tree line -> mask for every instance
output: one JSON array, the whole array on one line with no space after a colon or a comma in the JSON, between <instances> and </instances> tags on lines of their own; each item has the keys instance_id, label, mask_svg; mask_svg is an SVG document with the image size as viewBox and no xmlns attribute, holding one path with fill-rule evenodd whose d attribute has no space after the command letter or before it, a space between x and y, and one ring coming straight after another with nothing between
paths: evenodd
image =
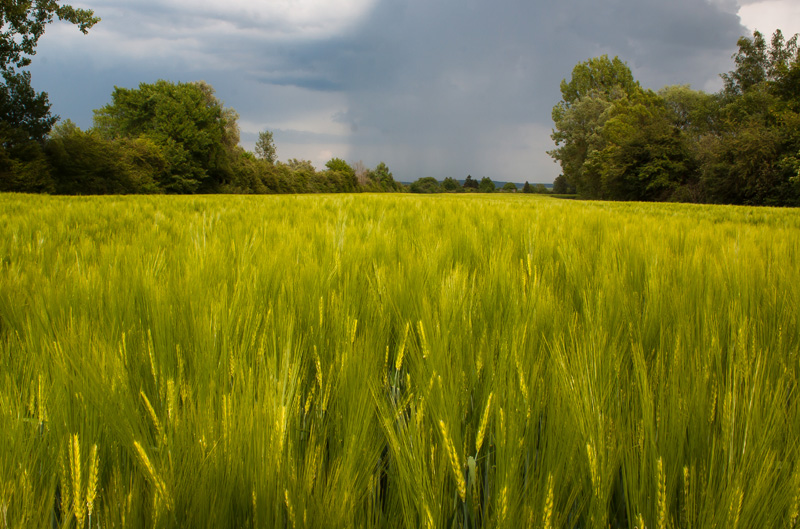
<instances>
[{"instance_id":1,"label":"tree line","mask_svg":"<svg viewBox=\"0 0 800 529\"><path fill-rule=\"evenodd\" d=\"M672 201L800 206L800 51L797 34L787 41L778 30L768 42L760 32L739 39L733 70L723 75L724 88L713 95L684 86L669 86L657 91L642 88L623 61L602 56L575 65L571 79L560 84L562 99L552 110L555 148L548 153L561 164L562 174L554 181L553 192L593 199ZM72 23L84 34L100 20L92 11L59 4L58 0L0 2L0 191L76 194L132 193L264 193L404 191L383 162L372 170L334 157L319 171L308 160L277 161L271 132L261 132L254 154L240 147L236 111L225 107L206 82L178 83L160 81L133 89L115 88L111 103L95 111L93 126L83 131L69 120L57 125L46 93L34 91L27 67L47 24L57 18ZM425 177L409 185L410 192L496 191L491 178L459 180ZM547 192L543 187L526 184L522 192ZM502 190L517 191L514 183Z\"/></svg>"},{"instance_id":2,"label":"tree line","mask_svg":"<svg viewBox=\"0 0 800 529\"><path fill-rule=\"evenodd\" d=\"M323 170L316 170L309 161L292 159L284 163L276 161L276 150L270 131L261 132L254 154L239 146L238 115L216 98L213 88L205 82L177 83L162 80L151 84L141 83L137 89L115 88L111 103L94 112L93 127L83 131L68 119L49 130L40 122L36 135L24 120L15 123L18 133L15 138L5 135L0 153L0 190L64 194L195 193L296 193L319 192L397 191L403 189L383 162L374 169L365 169L361 163L355 168L339 158L330 159Z\"/></svg>"},{"instance_id":3,"label":"tree line","mask_svg":"<svg viewBox=\"0 0 800 529\"><path fill-rule=\"evenodd\" d=\"M47 25L57 19L73 23L84 34L101 20L90 10L74 8L54 0L0 2L0 71L4 80L0 83L0 191L71 194L147 193L292 193L315 192L396 191L403 190L384 162L369 170L360 162L353 166L338 158L329 159L323 170L316 170L309 161L292 159L285 163L277 161L272 134L266 130L260 134L254 154L239 147L238 114L216 98L213 88L205 82L175 83L163 80L151 84L141 83L137 89L115 88L111 103L95 111L92 128L83 131L68 119L57 125L59 117L52 115L47 94L32 89L30 72L21 70L30 64L37 44Z\"/></svg>"},{"instance_id":4,"label":"tree line","mask_svg":"<svg viewBox=\"0 0 800 529\"><path fill-rule=\"evenodd\" d=\"M446 177L440 182L435 178L430 176L421 178L413 182L409 185L408 190L413 193L454 193L467 192L492 193L496 191L503 192L515 192L545 194L550 193L544 184L538 184L532 185L526 181L521 189L518 189L517 185L511 182L507 182L498 190L494 181L490 178L485 176L478 180L468 175L463 183L452 177Z\"/></svg>"},{"instance_id":5,"label":"tree line","mask_svg":"<svg viewBox=\"0 0 800 529\"><path fill-rule=\"evenodd\" d=\"M723 75L724 87L717 93L710 94L683 86L668 86L656 92L642 88L627 65L618 58L597 57L576 65L570 80L561 82L562 99L553 109L554 131L552 135L556 148L548 153L561 164L562 173L554 183L554 193L576 193L582 198L621 200L667 201L786 206L800 206L800 52L797 34L787 41L779 29L768 42L759 31L738 40L733 70Z\"/></svg>"}]
</instances>

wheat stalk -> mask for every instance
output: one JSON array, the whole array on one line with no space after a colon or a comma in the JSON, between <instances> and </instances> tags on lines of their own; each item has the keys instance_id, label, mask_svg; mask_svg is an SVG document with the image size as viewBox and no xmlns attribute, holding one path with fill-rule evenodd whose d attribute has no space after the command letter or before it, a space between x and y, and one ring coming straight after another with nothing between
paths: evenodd
<instances>
[{"instance_id":1,"label":"wheat stalk","mask_svg":"<svg viewBox=\"0 0 800 529\"><path fill-rule=\"evenodd\" d=\"M159 420L154 409L146 395L144 391L140 389L140 395L145 405L145 407L151 420L153 423L157 433L157 437L160 441L163 435L163 431Z\"/></svg>"},{"instance_id":2,"label":"wheat stalk","mask_svg":"<svg viewBox=\"0 0 800 529\"><path fill-rule=\"evenodd\" d=\"M480 421L478 432L476 438L476 457L478 453L479 455L484 439L489 419L492 400L493 396L493 392L490 392L485 408Z\"/></svg>"},{"instance_id":3,"label":"wheat stalk","mask_svg":"<svg viewBox=\"0 0 800 529\"><path fill-rule=\"evenodd\" d=\"M548 491L543 510L543 520L542 527L545 529L551 529L552 517L554 502L554 481L552 473L548 473L547 487Z\"/></svg>"},{"instance_id":4,"label":"wheat stalk","mask_svg":"<svg viewBox=\"0 0 800 529\"><path fill-rule=\"evenodd\" d=\"M402 367L402 365L405 351L407 338L409 331L410 327L410 323L407 322L405 328L404 335L401 343L398 349L395 362L395 370L399 372Z\"/></svg>"},{"instance_id":5,"label":"wheat stalk","mask_svg":"<svg viewBox=\"0 0 800 529\"><path fill-rule=\"evenodd\" d=\"M453 442L449 435L448 430L444 422L440 420L439 424L442 434L446 449L456 481L459 496L463 502L466 498L466 484L463 474L462 467Z\"/></svg>"},{"instance_id":6,"label":"wheat stalk","mask_svg":"<svg viewBox=\"0 0 800 529\"><path fill-rule=\"evenodd\" d=\"M99 458L97 445L95 444L92 448L90 455L89 478L86 496L87 511L90 527L91 525L91 518L94 508L94 504L96 497L98 485L99 471Z\"/></svg>"},{"instance_id":7,"label":"wheat stalk","mask_svg":"<svg viewBox=\"0 0 800 529\"><path fill-rule=\"evenodd\" d=\"M658 529L666 529L667 504L666 493L666 484L662 458L660 456L657 461L658 498Z\"/></svg>"}]
</instances>

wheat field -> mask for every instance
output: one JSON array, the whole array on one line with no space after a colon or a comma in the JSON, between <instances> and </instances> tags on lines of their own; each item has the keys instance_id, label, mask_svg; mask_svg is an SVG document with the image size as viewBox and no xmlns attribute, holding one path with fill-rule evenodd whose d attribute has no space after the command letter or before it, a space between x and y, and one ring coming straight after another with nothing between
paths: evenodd
<instances>
[{"instance_id":1,"label":"wheat field","mask_svg":"<svg viewBox=\"0 0 800 529\"><path fill-rule=\"evenodd\" d=\"M800 508L800 362L800 213L792 210L659 204L578 202L531 196L398 195L146 197L55 197L0 194L0 527L117 528L239 527L710 528L797 528Z\"/></svg>"}]
</instances>

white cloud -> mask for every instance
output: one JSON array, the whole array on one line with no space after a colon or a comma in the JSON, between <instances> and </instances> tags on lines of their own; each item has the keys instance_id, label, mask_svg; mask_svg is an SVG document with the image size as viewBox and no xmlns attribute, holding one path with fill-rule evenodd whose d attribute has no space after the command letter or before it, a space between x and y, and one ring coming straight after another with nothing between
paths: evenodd
<instances>
[{"instance_id":1,"label":"white cloud","mask_svg":"<svg viewBox=\"0 0 800 529\"><path fill-rule=\"evenodd\" d=\"M97 0L90 3L73 3L77 7L91 8L103 21L90 31L91 39L84 39L70 24L62 23L49 27L44 45L49 42L54 46L67 48L90 57L92 61L107 66L108 61L131 60L195 64L204 69L242 69L257 63L263 69L263 62L269 54L263 51L269 47L318 42L346 35L367 16L376 0L230 0L223 2L216 0Z\"/></svg>"},{"instance_id":2,"label":"white cloud","mask_svg":"<svg viewBox=\"0 0 800 529\"><path fill-rule=\"evenodd\" d=\"M800 4L795 0L766 0L764 1L748 2L739 8L738 13L743 25L752 31L758 30L768 38L773 34L776 29L781 29L785 37L788 38L796 33L800 33Z\"/></svg>"},{"instance_id":3,"label":"white cloud","mask_svg":"<svg viewBox=\"0 0 800 529\"><path fill-rule=\"evenodd\" d=\"M366 16L376 0L228 0L224 2L217 0L163 0L159 1L125 0L97 0L88 4L75 3L76 6L91 8L102 18L119 22L129 30L134 32L159 28L175 33L186 29L197 30L209 25L228 25L224 32L240 31L253 32L266 39L302 38L309 39L323 39L338 35L357 24ZM144 27L139 24L146 20Z\"/></svg>"}]
</instances>

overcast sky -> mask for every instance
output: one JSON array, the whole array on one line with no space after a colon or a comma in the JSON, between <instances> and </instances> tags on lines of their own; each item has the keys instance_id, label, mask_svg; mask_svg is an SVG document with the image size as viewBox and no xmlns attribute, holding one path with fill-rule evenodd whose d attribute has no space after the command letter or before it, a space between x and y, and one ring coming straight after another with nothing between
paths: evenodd
<instances>
[{"instance_id":1,"label":"overcast sky","mask_svg":"<svg viewBox=\"0 0 800 529\"><path fill-rule=\"evenodd\" d=\"M795 0L566 0L545 2L530 0L114 0L87 0L71 4L92 9L103 20L84 37L74 26L56 23L47 28L31 68L34 88L48 92L54 112L84 128L91 126L92 110L108 103L114 86L135 88L140 82L205 80L214 86L220 99L239 112L243 146L251 150L259 130L273 130L279 159L308 158L318 169L333 156L372 167L384 160L398 180L409 181L426 176L459 178L489 176L496 180L550 182L561 172L545 152L552 148L550 111L560 98L558 86L578 62L604 53L625 60L643 86L657 89L669 84L686 84L712 92L722 87L718 75L731 69L737 38L757 29L769 35L779 26L788 36L800 31L800 3Z\"/></svg>"}]
</instances>

